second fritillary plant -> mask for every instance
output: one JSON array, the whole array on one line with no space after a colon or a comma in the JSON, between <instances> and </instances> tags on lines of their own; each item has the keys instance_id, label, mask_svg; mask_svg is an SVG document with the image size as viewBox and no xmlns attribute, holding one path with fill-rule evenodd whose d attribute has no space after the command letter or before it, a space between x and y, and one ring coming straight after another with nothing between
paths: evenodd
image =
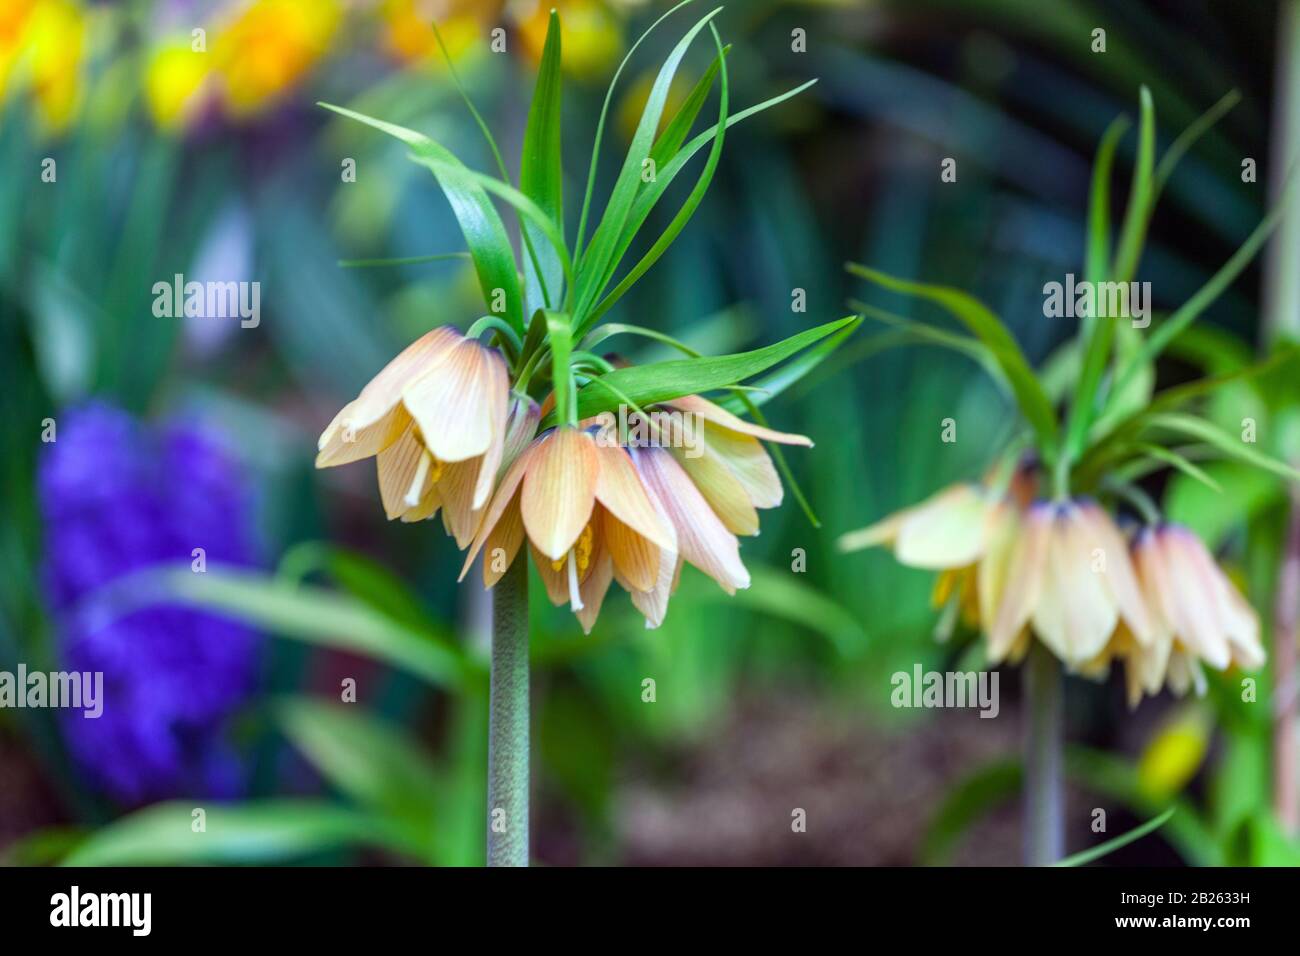
<instances>
[{"instance_id":1,"label":"second fritillary plant","mask_svg":"<svg viewBox=\"0 0 1300 956\"><path fill-rule=\"evenodd\" d=\"M1294 350L1281 350L1264 363L1156 391L1155 361L1236 278L1266 241L1286 203L1291 188L1229 261L1191 298L1157 323L1131 290L1156 199L1179 159L1237 98L1230 93L1156 160L1154 106L1144 87L1135 166L1123 223L1113 236L1110 224L1110 181L1115 150L1129 123L1120 116L1101 139L1094 166L1083 271L1078 326L1041 372L1033 369L1006 325L978 300L961 290L904 280L852 263L848 271L878 286L942 308L965 327L965 334L939 329L858 302L861 314L891 326L911 342L952 347L990 369L1017 412L981 479L961 483L839 540L842 551L884 545L905 565L938 572L933 602L943 609L941 633L961 624L985 637L985 658L992 664L1029 662L1026 778L1029 861L1043 864L1060 858L1060 670L1098 680L1122 662L1130 707L1167 687L1176 694L1207 690L1206 670L1259 669L1265 662L1258 615L1194 531L1168 520L1156 501L1151 476L1173 470L1224 492L1197 462L1223 457L1294 480L1298 473L1215 422L1202 405L1222 388L1270 372L1295 359ZM1054 315L1048 304L1052 283L1044 288L1044 316Z\"/></svg>"}]
</instances>

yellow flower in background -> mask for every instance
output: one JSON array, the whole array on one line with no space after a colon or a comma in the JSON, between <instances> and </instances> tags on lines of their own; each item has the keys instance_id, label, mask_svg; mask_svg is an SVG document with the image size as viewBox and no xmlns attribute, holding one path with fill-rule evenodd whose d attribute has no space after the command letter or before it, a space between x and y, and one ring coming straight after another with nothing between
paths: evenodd
<instances>
[{"instance_id":1,"label":"yellow flower in background","mask_svg":"<svg viewBox=\"0 0 1300 956\"><path fill-rule=\"evenodd\" d=\"M39 118L46 132L57 133L66 128L74 116L81 97L81 73L87 47L88 17L86 10L73 0L0 0L0 98L25 89L30 92Z\"/></svg>"},{"instance_id":2,"label":"yellow flower in background","mask_svg":"<svg viewBox=\"0 0 1300 956\"><path fill-rule=\"evenodd\" d=\"M159 46L150 55L145 74L145 97L150 114L157 125L165 129L174 129L183 125L191 119L201 99L200 93L211 85L207 82L212 73L210 56L206 53L193 51L191 38L187 37Z\"/></svg>"},{"instance_id":3,"label":"yellow flower in background","mask_svg":"<svg viewBox=\"0 0 1300 956\"><path fill-rule=\"evenodd\" d=\"M543 0L524 6L524 12L517 14L518 32L527 55L534 63L540 62L547 32L550 10L557 9L562 17L561 36L564 71L580 78L601 77L616 65L623 49L622 17L607 3L600 0Z\"/></svg>"},{"instance_id":4,"label":"yellow flower in background","mask_svg":"<svg viewBox=\"0 0 1300 956\"><path fill-rule=\"evenodd\" d=\"M403 63L441 66L444 62L434 29L435 22L451 58L456 61L472 50L475 44L485 42L487 24L499 15L502 4L493 0L384 0L379 9L379 15L383 23L382 45L388 53Z\"/></svg>"},{"instance_id":5,"label":"yellow flower in background","mask_svg":"<svg viewBox=\"0 0 1300 956\"><path fill-rule=\"evenodd\" d=\"M335 417L319 439L316 467L324 469L376 456L381 495L388 517L411 521L427 519L442 509L444 524L463 549L474 537L509 444L522 444L533 436L530 428L519 442L518 433L529 420L535 429L537 412L510 406L509 383L505 362L499 353L447 326L427 332L395 357Z\"/></svg>"},{"instance_id":6,"label":"yellow flower in background","mask_svg":"<svg viewBox=\"0 0 1300 956\"><path fill-rule=\"evenodd\" d=\"M32 18L34 7L30 0L0 0L0 97L5 96L9 90L10 78L26 45L29 24Z\"/></svg>"},{"instance_id":7,"label":"yellow flower in background","mask_svg":"<svg viewBox=\"0 0 1300 956\"><path fill-rule=\"evenodd\" d=\"M326 53L340 23L343 8L337 0L258 0L246 6L231 20L221 27L212 42L213 67L221 78L226 108L235 117L249 116L266 107L295 86Z\"/></svg>"}]
</instances>

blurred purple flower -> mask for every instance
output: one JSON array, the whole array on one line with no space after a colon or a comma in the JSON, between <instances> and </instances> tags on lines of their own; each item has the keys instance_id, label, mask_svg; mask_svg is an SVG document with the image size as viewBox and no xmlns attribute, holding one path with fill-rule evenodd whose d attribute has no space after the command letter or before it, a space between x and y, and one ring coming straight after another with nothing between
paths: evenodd
<instances>
[{"instance_id":1,"label":"blurred purple flower","mask_svg":"<svg viewBox=\"0 0 1300 956\"><path fill-rule=\"evenodd\" d=\"M64 731L74 759L98 788L127 805L180 796L234 796L243 788L241 763L225 740L225 720L249 696L255 680L259 639L255 632L230 620L177 606L153 605L118 616L86 613L88 600L102 585L152 565L192 561L193 548L202 548L208 563L250 564L254 553L250 533L250 503L237 466L212 433L190 423L173 422L155 429L108 405L90 404L66 412L59 417L57 440L46 447L38 475L45 540L44 582L47 600L57 624L63 668L104 672L104 711L99 719L85 719L78 710L65 712Z\"/></svg>"}]
</instances>

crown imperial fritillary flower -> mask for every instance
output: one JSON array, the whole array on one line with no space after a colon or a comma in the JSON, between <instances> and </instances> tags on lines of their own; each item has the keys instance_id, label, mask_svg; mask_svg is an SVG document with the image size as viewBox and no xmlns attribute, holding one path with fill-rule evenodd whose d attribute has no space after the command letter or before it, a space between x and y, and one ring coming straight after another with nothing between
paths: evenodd
<instances>
[{"instance_id":1,"label":"crown imperial fritillary flower","mask_svg":"<svg viewBox=\"0 0 1300 956\"><path fill-rule=\"evenodd\" d=\"M491 588L515 560L526 538L550 599L557 605L568 602L589 632L610 583L615 577L632 592L649 592L658 585L665 555L677 555L677 537L662 508L652 501L627 449L596 442L592 430L563 426L545 431L516 458L503 476L464 564L462 579L485 546L484 583Z\"/></svg>"},{"instance_id":2,"label":"crown imperial fritillary flower","mask_svg":"<svg viewBox=\"0 0 1300 956\"><path fill-rule=\"evenodd\" d=\"M477 514L487 503L505 452L508 424L517 432L536 420L535 404L518 398L511 402L507 369L501 354L447 326L427 333L406 348L370 381L354 400L341 409L319 439L316 466L322 469L376 456L381 494L388 517L407 521L424 520L443 508L445 524L463 549L477 531Z\"/></svg>"},{"instance_id":3,"label":"crown imperial fritillary flower","mask_svg":"<svg viewBox=\"0 0 1300 956\"><path fill-rule=\"evenodd\" d=\"M1152 642L1152 624L1122 535L1107 514L1091 501L1036 502L1025 514L1023 527L1007 557L1005 585L989 630L989 658L1001 661L1014 650L1028 628L1067 665L1084 665L1102 651L1121 620L1142 646Z\"/></svg>"},{"instance_id":4,"label":"crown imperial fritillary flower","mask_svg":"<svg viewBox=\"0 0 1300 956\"><path fill-rule=\"evenodd\" d=\"M814 443L806 436L780 432L744 420L700 396L690 395L663 404L668 408L692 417L699 424L698 449L692 450L679 440L670 442L671 451L717 515L732 533L740 535L757 535L759 531L758 509L777 508L783 501L783 488L778 474L762 441L809 447ZM682 431L680 424L673 431Z\"/></svg>"}]
</instances>

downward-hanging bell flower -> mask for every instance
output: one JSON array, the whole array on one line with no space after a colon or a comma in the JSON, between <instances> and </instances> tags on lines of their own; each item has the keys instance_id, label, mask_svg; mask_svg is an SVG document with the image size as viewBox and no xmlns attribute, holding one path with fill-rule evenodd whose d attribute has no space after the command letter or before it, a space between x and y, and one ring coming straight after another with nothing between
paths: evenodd
<instances>
[{"instance_id":1,"label":"downward-hanging bell flower","mask_svg":"<svg viewBox=\"0 0 1300 956\"><path fill-rule=\"evenodd\" d=\"M472 541L510 443L520 448L531 438L539 417L536 404L521 396L511 396L506 363L497 351L447 326L430 331L403 350L338 413L319 439L316 467L332 467L376 456L382 502L388 517L411 521L427 519L442 509L444 523L462 549Z\"/></svg>"},{"instance_id":2,"label":"downward-hanging bell flower","mask_svg":"<svg viewBox=\"0 0 1300 956\"><path fill-rule=\"evenodd\" d=\"M1121 631L1093 664L1093 670L1104 674L1115 657L1125 661L1129 703L1134 707L1143 693L1155 696L1166 684L1179 696L1194 687L1199 695L1205 691L1206 684L1201 662L1221 671L1233 665L1248 669L1261 667L1265 661L1257 615L1217 565L1199 537L1189 529L1172 523L1143 529L1133 544L1133 562L1150 611L1153 630L1152 640L1143 646Z\"/></svg>"},{"instance_id":3,"label":"downward-hanging bell flower","mask_svg":"<svg viewBox=\"0 0 1300 956\"><path fill-rule=\"evenodd\" d=\"M593 429L564 426L547 430L527 447L506 470L467 557L461 579L485 547L484 574L485 586L492 587L513 563L526 540L553 604L569 603L587 631L591 629L611 580L616 579L632 593L647 593L659 586L662 567L676 564L677 538L663 508L651 499L627 449L596 442Z\"/></svg>"},{"instance_id":4,"label":"downward-hanging bell flower","mask_svg":"<svg viewBox=\"0 0 1300 956\"><path fill-rule=\"evenodd\" d=\"M462 578L480 552L484 552L484 582L491 588L515 559L526 537L552 603L569 604L589 633L611 583L619 583L652 628L661 624L683 563L690 563L714 579L728 593L748 587L751 579L740 558L738 538L721 514L741 514L744 508L769 507L780 501L780 484L758 438L810 445L807 439L752 425L699 398L689 397L674 403L676 410L700 414L708 447L698 458L675 446L674 424L653 440L627 439L596 418L575 427L557 427L538 437L505 472L462 571ZM688 463L710 455L705 482L696 481Z\"/></svg>"},{"instance_id":5,"label":"downward-hanging bell flower","mask_svg":"<svg viewBox=\"0 0 1300 956\"><path fill-rule=\"evenodd\" d=\"M1123 536L1106 513L1091 501L1035 502L1024 515L1023 524L1008 552L999 594L990 597L997 607L988 632L990 660L997 662L1023 650L1031 631L1068 666L1083 667L1099 655L1122 621L1139 645L1146 647L1155 639L1152 624Z\"/></svg>"},{"instance_id":6,"label":"downward-hanging bell flower","mask_svg":"<svg viewBox=\"0 0 1300 956\"><path fill-rule=\"evenodd\" d=\"M898 512L866 528L840 537L840 550L851 551L877 546L889 547L901 564L921 569L939 571L932 602L939 607L956 595L964 622L973 629L987 628L994 618L1005 583L1008 559L1021 524L1021 505L1031 494L1031 482L1019 471L1005 492L971 482L952 485L917 505Z\"/></svg>"},{"instance_id":7,"label":"downward-hanging bell flower","mask_svg":"<svg viewBox=\"0 0 1300 956\"><path fill-rule=\"evenodd\" d=\"M778 474L762 441L809 447L814 443L806 436L780 432L743 420L702 397L690 395L665 403L664 408L681 413L680 419L671 417L668 447L728 530L737 535L758 535L759 529L758 509L778 508L783 499L783 488ZM686 435L689 421L692 434Z\"/></svg>"}]
</instances>

